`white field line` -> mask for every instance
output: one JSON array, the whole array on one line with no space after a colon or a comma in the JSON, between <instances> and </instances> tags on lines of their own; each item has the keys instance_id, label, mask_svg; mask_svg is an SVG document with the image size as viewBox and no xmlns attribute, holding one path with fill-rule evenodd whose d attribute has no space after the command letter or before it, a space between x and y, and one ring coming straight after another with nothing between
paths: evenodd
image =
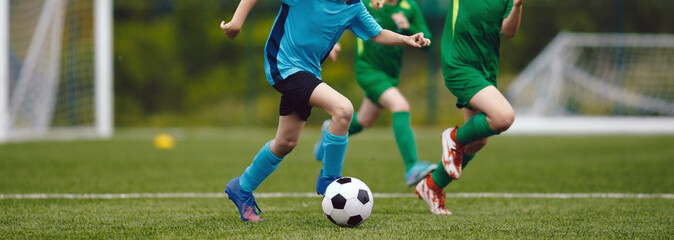
<instances>
[{"instance_id":1,"label":"white field line","mask_svg":"<svg viewBox=\"0 0 674 240\"><path fill-rule=\"evenodd\" d=\"M674 194L617 193L448 193L447 198L528 198L551 199L581 199L588 198L611 199L674 199ZM34 194L0 194L0 199L129 199L152 198L220 198L227 196L223 193L138 193L94 194L56 194L36 193ZM256 193L255 198L281 198L286 197L309 198L320 197L315 193ZM414 194L404 193L374 193L374 198L409 198L418 197Z\"/></svg>"}]
</instances>

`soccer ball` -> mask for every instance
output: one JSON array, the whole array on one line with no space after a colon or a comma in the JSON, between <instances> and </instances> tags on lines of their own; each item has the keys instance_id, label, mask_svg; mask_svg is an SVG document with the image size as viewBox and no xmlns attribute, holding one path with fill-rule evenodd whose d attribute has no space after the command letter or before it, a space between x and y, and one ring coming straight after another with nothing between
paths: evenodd
<instances>
[{"instance_id":1,"label":"soccer ball","mask_svg":"<svg viewBox=\"0 0 674 240\"><path fill-rule=\"evenodd\" d=\"M367 185L358 179L350 177L345 177L334 181L327 187L322 202L322 207L325 214L330 221L339 226L346 227L355 227L359 225L369 217L373 207L373 195Z\"/></svg>"}]
</instances>

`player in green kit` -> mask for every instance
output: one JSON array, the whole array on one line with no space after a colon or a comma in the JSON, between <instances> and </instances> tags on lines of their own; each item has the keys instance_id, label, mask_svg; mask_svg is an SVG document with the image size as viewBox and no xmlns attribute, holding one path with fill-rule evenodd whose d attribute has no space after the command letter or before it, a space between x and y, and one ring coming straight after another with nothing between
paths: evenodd
<instances>
[{"instance_id":1,"label":"player in green kit","mask_svg":"<svg viewBox=\"0 0 674 240\"><path fill-rule=\"evenodd\" d=\"M436 170L416 186L416 194L429 205L432 214L451 214L445 207L445 194L443 190L452 180L460 178L462 170L481 148L485 146L488 137L503 132L511 126L514 120L514 110L504 96L498 91L496 77L498 73L500 37L509 38L515 36L520 24L523 0L452 0L443 31L441 51L441 59L446 87L457 97L457 107L462 109L465 121L464 126L447 129L441 134L443 153L441 162Z\"/></svg>"},{"instance_id":2,"label":"player in green kit","mask_svg":"<svg viewBox=\"0 0 674 240\"><path fill-rule=\"evenodd\" d=\"M358 112L354 113L348 132L352 136L371 126L381 113L383 107L392 111L393 133L406 168L405 181L408 186L413 186L425 177L429 173L435 169L437 165L426 161L418 161L416 145L413 132L410 126L410 107L408 102L397 87L399 82L404 46L387 46L378 44L372 41L365 41L357 38L354 70L357 83L365 93L365 97ZM400 34L409 35L420 33L429 39L431 35L419 6L415 0L385 0L383 6L375 12L373 4L366 4L369 12L382 27ZM314 151L317 160L321 160L324 155L320 139ZM329 123L327 119L323 126L324 129Z\"/></svg>"}]
</instances>

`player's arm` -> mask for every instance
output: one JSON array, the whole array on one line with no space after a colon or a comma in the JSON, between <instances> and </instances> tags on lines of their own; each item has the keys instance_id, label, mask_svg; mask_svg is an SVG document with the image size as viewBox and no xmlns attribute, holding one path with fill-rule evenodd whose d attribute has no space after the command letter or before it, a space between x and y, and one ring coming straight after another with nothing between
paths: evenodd
<instances>
[{"instance_id":1,"label":"player's arm","mask_svg":"<svg viewBox=\"0 0 674 240\"><path fill-rule=\"evenodd\" d=\"M376 43L384 45L393 46L409 46L419 48L429 46L431 42L430 39L424 38L424 33L418 33L411 36L407 36L396 33L389 30L383 29L380 33L371 39Z\"/></svg>"},{"instance_id":2,"label":"player's arm","mask_svg":"<svg viewBox=\"0 0 674 240\"><path fill-rule=\"evenodd\" d=\"M399 13L392 14L391 18L396 24L399 29L403 30L404 33L410 32L410 24L408 20L405 16L403 12L397 12Z\"/></svg>"},{"instance_id":3,"label":"player's arm","mask_svg":"<svg viewBox=\"0 0 674 240\"><path fill-rule=\"evenodd\" d=\"M430 40L423 37L424 33L418 33L411 36L406 36L384 29L377 23L364 6L362 6L361 12L352 19L348 28L357 36L364 40L372 39L375 43L392 46L410 46L420 48L430 45Z\"/></svg>"},{"instance_id":4,"label":"player's arm","mask_svg":"<svg viewBox=\"0 0 674 240\"><path fill-rule=\"evenodd\" d=\"M422 12L418 5L415 2L412 6L412 10L409 17L409 31L413 33L417 33L419 32L424 33L424 36L430 39L431 37L431 33L428 27Z\"/></svg>"},{"instance_id":5,"label":"player's arm","mask_svg":"<svg viewBox=\"0 0 674 240\"><path fill-rule=\"evenodd\" d=\"M513 0L513 6L507 18L503 20L502 27L502 36L506 38L511 38L515 36L519 28L521 20L522 5L524 0Z\"/></svg>"},{"instance_id":6,"label":"player's arm","mask_svg":"<svg viewBox=\"0 0 674 240\"><path fill-rule=\"evenodd\" d=\"M397 25L398 28L403 30L403 34L405 35L409 35L412 33L422 33L421 37L422 36L429 36L430 38L430 32L426 26L425 28L425 22L422 17L421 21L423 21L423 23L424 27L415 26L414 27L412 22L411 24L405 16L403 12L399 12L399 13L394 14L393 13L392 18ZM415 21L420 21L417 19L411 18ZM429 49L427 44L427 46L423 46L426 48L424 49Z\"/></svg>"},{"instance_id":7,"label":"player's arm","mask_svg":"<svg viewBox=\"0 0 674 240\"><path fill-rule=\"evenodd\" d=\"M413 33L423 33L425 37L431 39L432 37L430 30L427 25L426 21L420 8L415 2L412 6L413 7L411 13L409 17L410 18L409 22L409 31ZM429 50L430 48L425 46L424 50Z\"/></svg>"},{"instance_id":8,"label":"player's arm","mask_svg":"<svg viewBox=\"0 0 674 240\"><path fill-rule=\"evenodd\" d=\"M258 0L241 0L237 8L231 21L227 23L224 21L221 22L220 26L224 33L228 38L233 39L239 34L244 23L247 17L247 16L254 6Z\"/></svg>"}]
</instances>

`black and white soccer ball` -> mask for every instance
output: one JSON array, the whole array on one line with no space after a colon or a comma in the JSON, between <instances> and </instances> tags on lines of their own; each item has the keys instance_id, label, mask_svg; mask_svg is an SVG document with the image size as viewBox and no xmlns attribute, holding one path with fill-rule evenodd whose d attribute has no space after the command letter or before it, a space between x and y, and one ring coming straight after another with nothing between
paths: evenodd
<instances>
[{"instance_id":1,"label":"black and white soccer ball","mask_svg":"<svg viewBox=\"0 0 674 240\"><path fill-rule=\"evenodd\" d=\"M352 177L345 177L334 181L327 187L322 202L322 207L325 214L330 221L339 226L346 227L356 227L365 221L370 215L373 208L373 195L367 185L360 180Z\"/></svg>"}]
</instances>

